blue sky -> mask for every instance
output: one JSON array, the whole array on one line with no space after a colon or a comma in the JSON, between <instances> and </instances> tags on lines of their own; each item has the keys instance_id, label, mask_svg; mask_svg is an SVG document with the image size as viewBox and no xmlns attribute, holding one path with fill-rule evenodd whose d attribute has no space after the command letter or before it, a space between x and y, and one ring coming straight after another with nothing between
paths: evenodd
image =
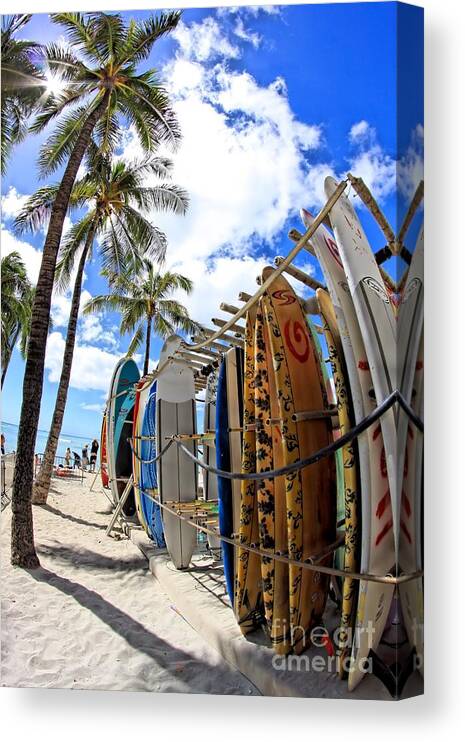
<instances>
[{"instance_id":1,"label":"blue sky","mask_svg":"<svg viewBox=\"0 0 465 742\"><path fill-rule=\"evenodd\" d=\"M286 234L291 227L302 228L298 210L304 206L316 212L323 202L323 181L326 174L342 175L348 170L365 178L393 226L399 225L422 171L423 115L422 17L419 9L394 3L362 3L258 8L186 10L175 34L156 45L148 65L156 67L175 103L184 137L180 151L174 157L174 181L188 189L192 203L187 217L149 215L168 234L169 246L166 266L188 275L196 282L192 296L182 299L195 318L205 322L219 314L218 305L223 300L236 304L238 290L254 292L256 274L276 255L285 255L291 246ZM109 314L81 321L63 430L91 436L99 432L100 414L113 365L128 346L129 338L118 335L118 316ZM2 186L2 252L18 249L25 259L32 278L37 274L44 234L15 236L11 224L20 205L39 185L35 164L42 137L30 137L16 149ZM46 429L53 411L70 296L54 296L53 310L54 326L48 345L40 427ZM14 423L18 421L21 401L23 364L16 350L8 372L3 395L3 419ZM63 32L44 15L36 14L22 35L44 42L61 39ZM98 258L86 267L85 298L106 291L100 274ZM119 155L131 160L142 156L138 141L124 123ZM382 235L362 207L359 213L375 250L383 245ZM308 253L300 255L298 263L321 278L320 270ZM149 11L129 11L124 17L147 17ZM156 362L161 343L154 339L151 357ZM408 247L413 248L414 226Z\"/></svg>"}]
</instances>

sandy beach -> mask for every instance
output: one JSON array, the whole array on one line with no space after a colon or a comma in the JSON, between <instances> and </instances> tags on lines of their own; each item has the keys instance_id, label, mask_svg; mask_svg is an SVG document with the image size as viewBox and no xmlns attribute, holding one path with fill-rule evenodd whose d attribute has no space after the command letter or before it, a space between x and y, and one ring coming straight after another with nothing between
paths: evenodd
<instances>
[{"instance_id":1,"label":"sandy beach","mask_svg":"<svg viewBox=\"0 0 465 742\"><path fill-rule=\"evenodd\" d=\"M1 593L2 643L1 685L5 686L256 695L256 688L204 641L178 613L148 569L146 560L134 544L126 538L107 538L104 533L109 519L109 504L98 485L96 493L89 490L95 476L87 474L83 483L53 481L47 506L34 508L36 546L42 566L39 570L29 572L11 567L9 553L11 511L9 506L2 512L1 525L2 588Z\"/></svg>"}]
</instances>

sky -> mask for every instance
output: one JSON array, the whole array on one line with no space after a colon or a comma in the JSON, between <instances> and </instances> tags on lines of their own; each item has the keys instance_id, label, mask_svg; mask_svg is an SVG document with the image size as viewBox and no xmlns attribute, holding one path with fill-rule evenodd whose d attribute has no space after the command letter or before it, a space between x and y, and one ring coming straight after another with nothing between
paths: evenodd
<instances>
[{"instance_id":1,"label":"sky","mask_svg":"<svg viewBox=\"0 0 465 742\"><path fill-rule=\"evenodd\" d=\"M420 9L395 3L378 3L277 6L185 10L176 32L157 43L145 67L155 67L172 100L180 122L183 140L174 156L173 182L187 189L191 202L186 216L153 213L147 216L168 235L168 252L164 267L187 275L195 282L192 295L178 295L195 319L209 325L212 317L225 316L217 309L222 301L237 305L238 291L255 292L258 273L278 255L287 255L292 245L287 236L290 228L304 229L298 211L304 206L315 214L324 203L323 181L327 174L339 178L349 171L365 180L394 229L399 227L416 186L423 175L423 22ZM129 346L130 336L120 336L118 314L102 314L80 318L63 431L92 437L97 434L113 368ZM32 282L37 279L45 233L19 235L14 232L13 220L27 197L41 185L35 164L44 135L30 136L16 148L2 183L2 256L15 249L23 256ZM48 339L40 428L47 429L52 415L61 366L71 292L53 295L52 311L53 327ZM23 361L16 349L4 385L2 417L9 422L18 423L22 394ZM63 31L44 14L35 14L21 36L46 42L64 42ZM83 303L95 294L106 293L97 251L84 272ZM116 154L127 161L144 159L135 132L122 120L120 144ZM361 219L374 251L385 245L380 230L352 192ZM295 263L320 279L322 274L313 256L303 251ZM152 339L151 368L156 364L162 341ZM124 19L148 17L150 11L123 12ZM406 241L413 250L418 219ZM46 182L59 180L59 173Z\"/></svg>"}]
</instances>

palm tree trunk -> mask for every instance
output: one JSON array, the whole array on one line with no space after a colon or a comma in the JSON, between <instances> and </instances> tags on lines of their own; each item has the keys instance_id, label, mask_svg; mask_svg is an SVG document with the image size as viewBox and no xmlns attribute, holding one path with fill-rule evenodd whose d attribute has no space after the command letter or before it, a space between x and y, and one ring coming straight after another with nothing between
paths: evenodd
<instances>
[{"instance_id":1,"label":"palm tree trunk","mask_svg":"<svg viewBox=\"0 0 465 742\"><path fill-rule=\"evenodd\" d=\"M40 566L34 543L32 508L32 497L34 452L39 418L43 383L45 354L50 315L50 311L57 255L72 188L80 165L90 141L93 129L105 110L109 93L107 89L101 102L89 116L83 126L67 165L53 207L43 251L43 255L32 310L32 316L23 386L23 395L17 445L17 451L12 490L11 564L25 568L36 568Z\"/></svg>"},{"instance_id":2,"label":"palm tree trunk","mask_svg":"<svg viewBox=\"0 0 465 742\"><path fill-rule=\"evenodd\" d=\"M146 338L146 345L144 363L143 372L143 376L147 375L148 371L150 351L151 337L152 321L152 317L150 314L147 319Z\"/></svg>"},{"instance_id":3,"label":"palm tree trunk","mask_svg":"<svg viewBox=\"0 0 465 742\"><path fill-rule=\"evenodd\" d=\"M88 254L93 242L95 231L94 226L89 233L79 263L73 291L70 314L65 345L62 368L52 420L42 463L33 489L32 500L33 504L46 504L53 468L67 400L75 343L84 269Z\"/></svg>"},{"instance_id":4,"label":"palm tree trunk","mask_svg":"<svg viewBox=\"0 0 465 742\"><path fill-rule=\"evenodd\" d=\"M17 341L20 331L19 325L12 340L4 350L4 356L2 360L1 389L3 389L3 387L6 375L12 355L14 347Z\"/></svg>"}]
</instances>

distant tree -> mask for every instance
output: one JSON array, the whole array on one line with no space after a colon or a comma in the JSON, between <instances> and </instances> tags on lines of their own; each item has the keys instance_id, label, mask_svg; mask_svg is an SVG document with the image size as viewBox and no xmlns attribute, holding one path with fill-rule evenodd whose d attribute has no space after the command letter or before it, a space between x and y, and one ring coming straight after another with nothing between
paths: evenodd
<instances>
[{"instance_id":1,"label":"distant tree","mask_svg":"<svg viewBox=\"0 0 465 742\"><path fill-rule=\"evenodd\" d=\"M18 252L14 251L1 259L1 361L2 365L1 384L2 389L15 344L19 341L21 353L24 359L30 329L33 294L33 288L27 276L26 267Z\"/></svg>"},{"instance_id":2,"label":"distant tree","mask_svg":"<svg viewBox=\"0 0 465 742\"><path fill-rule=\"evenodd\" d=\"M164 338L179 330L187 332L195 332L199 330L199 325L189 317L188 310L178 301L171 297L174 292L180 290L190 294L194 283L188 278L177 273L169 272L161 273L156 271L150 261L144 260L144 270L132 276L122 275L108 275L112 290L110 294L93 297L84 307L84 314L99 311L119 311L122 316L120 330L121 334L134 333L126 355L132 356L140 346L144 345L144 356L143 375L148 373L152 333Z\"/></svg>"}]
</instances>

